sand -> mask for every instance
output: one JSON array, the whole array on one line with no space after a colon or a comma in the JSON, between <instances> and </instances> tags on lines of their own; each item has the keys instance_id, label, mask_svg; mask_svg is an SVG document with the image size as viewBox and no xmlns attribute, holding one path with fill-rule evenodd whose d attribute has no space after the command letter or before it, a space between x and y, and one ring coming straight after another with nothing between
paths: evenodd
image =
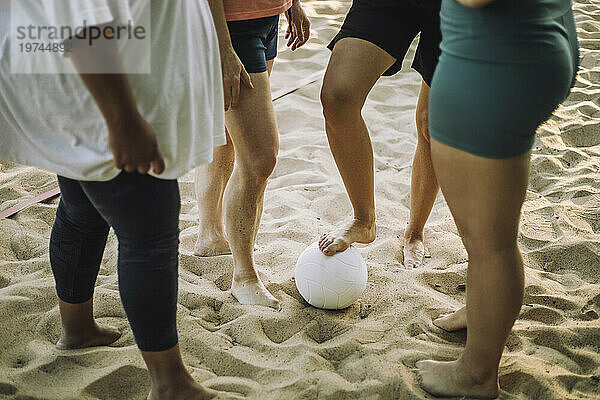
<instances>
[{"instance_id":1,"label":"sand","mask_svg":"<svg viewBox=\"0 0 600 400\"><path fill-rule=\"evenodd\" d=\"M352 212L326 142L319 100L320 80L275 102L281 136L280 160L267 189L263 219L257 243L256 260L266 285L282 302L282 311L238 305L228 291L232 275L232 257L200 259L192 255L197 227L192 173L180 179L182 194L179 317L180 342L185 360L197 380L214 389L232 392L238 398L263 399L430 399L420 388L414 371L415 362L424 358L455 359L465 344L466 332L446 333L432 325L432 318L461 306L465 300L466 255L445 202L440 195L426 228L426 244L431 256L420 269L407 270L402 267L401 239L409 213L410 168L416 141L414 114L420 79L409 67L414 45L401 73L380 81L367 102L364 113L372 134L376 164L378 235L373 245L358 247L369 267L369 284L362 298L348 309L337 312L317 310L304 303L295 287L292 274L297 256L309 244ZM572 95L551 121L540 129L532 160L531 182L524 208L520 241L526 260L526 293L522 312L507 345L500 369L501 399L600 399L600 68L600 2L589 0L575 3L583 56L582 71ZM54 346L60 334L60 321L46 246L58 201L30 207L13 218L0 221L0 399L144 399L149 390L149 380L119 301L116 273L116 238L111 234L95 293L96 318L121 329L124 335L114 346L72 351L57 351ZM329 54L324 46L340 26L349 1L305 1L313 22L313 40L298 52L283 51L272 76L273 90L292 87L296 81L324 70ZM51 173L0 161L0 211L57 185Z\"/></svg>"}]
</instances>

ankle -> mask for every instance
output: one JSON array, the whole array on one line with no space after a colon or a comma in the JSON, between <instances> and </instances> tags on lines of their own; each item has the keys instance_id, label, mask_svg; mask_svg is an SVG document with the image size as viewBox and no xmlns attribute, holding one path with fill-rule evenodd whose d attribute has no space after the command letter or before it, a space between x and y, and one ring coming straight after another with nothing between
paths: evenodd
<instances>
[{"instance_id":1,"label":"ankle","mask_svg":"<svg viewBox=\"0 0 600 400\"><path fill-rule=\"evenodd\" d=\"M212 240L224 238L225 237L224 230L223 226L215 226L215 225L208 227L209 226L204 227L201 223L198 235L199 238L210 241Z\"/></svg>"},{"instance_id":2,"label":"ankle","mask_svg":"<svg viewBox=\"0 0 600 400\"><path fill-rule=\"evenodd\" d=\"M417 241L423 241L423 228L419 229L408 226L405 231L404 237L405 241L411 243Z\"/></svg>"},{"instance_id":3,"label":"ankle","mask_svg":"<svg viewBox=\"0 0 600 400\"><path fill-rule=\"evenodd\" d=\"M474 361L469 359L468 355L464 354L458 361L458 365L460 370L466 379L473 385L483 385L492 381L497 381L498 370L497 366L490 365L489 361L484 363Z\"/></svg>"},{"instance_id":4,"label":"ankle","mask_svg":"<svg viewBox=\"0 0 600 400\"><path fill-rule=\"evenodd\" d=\"M258 276L254 270L250 271L234 272L233 279L233 283L237 284L241 284L258 283L260 280Z\"/></svg>"},{"instance_id":5,"label":"ankle","mask_svg":"<svg viewBox=\"0 0 600 400\"><path fill-rule=\"evenodd\" d=\"M182 388L193 385L196 382L184 368L183 370L171 371L166 371L158 376L152 376L152 392L158 395L162 395L179 392Z\"/></svg>"},{"instance_id":6,"label":"ankle","mask_svg":"<svg viewBox=\"0 0 600 400\"><path fill-rule=\"evenodd\" d=\"M90 321L82 322L77 324L77 326L66 327L63 323L62 327L62 331L61 335L63 339L67 338L80 337L84 337L88 336L97 332L99 328L95 320Z\"/></svg>"},{"instance_id":7,"label":"ankle","mask_svg":"<svg viewBox=\"0 0 600 400\"><path fill-rule=\"evenodd\" d=\"M376 223L375 219L375 215L374 213L370 213L365 215L360 214L356 214L353 218L354 221L368 228L368 229L372 229L375 225Z\"/></svg>"}]
</instances>

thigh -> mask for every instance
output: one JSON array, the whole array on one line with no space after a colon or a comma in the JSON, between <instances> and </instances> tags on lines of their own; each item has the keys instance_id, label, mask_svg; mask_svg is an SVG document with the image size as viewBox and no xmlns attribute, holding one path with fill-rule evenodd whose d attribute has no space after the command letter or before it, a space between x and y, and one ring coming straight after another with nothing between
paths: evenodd
<instances>
[{"instance_id":1,"label":"thigh","mask_svg":"<svg viewBox=\"0 0 600 400\"><path fill-rule=\"evenodd\" d=\"M402 68L402 62L412 42L420 30L419 25L419 8L409 2L394 0L355 0L339 32L328 46L333 51L343 39L348 38L362 39L376 46L395 60L379 75L393 75Z\"/></svg>"},{"instance_id":2,"label":"thigh","mask_svg":"<svg viewBox=\"0 0 600 400\"><path fill-rule=\"evenodd\" d=\"M251 73L250 75L254 88L252 89L242 86L238 103L236 107L226 112L225 116L227 129L230 135L235 151L237 162L252 163L257 157L270 155L278 149L278 136L276 120L272 100L268 74L266 71L261 73Z\"/></svg>"},{"instance_id":3,"label":"thigh","mask_svg":"<svg viewBox=\"0 0 600 400\"><path fill-rule=\"evenodd\" d=\"M432 140L432 159L437 179L468 251L478 249L489 251L506 248L516 243L521 207L523 203L528 183L529 161L530 157L529 153L509 159L489 159L476 156Z\"/></svg>"},{"instance_id":4,"label":"thigh","mask_svg":"<svg viewBox=\"0 0 600 400\"><path fill-rule=\"evenodd\" d=\"M352 37L347 37L340 40L335 46L328 64L323 83L323 92L333 91L335 97L350 96L362 105L373 87L382 74L395 63L396 59L376 45L366 40Z\"/></svg>"},{"instance_id":5,"label":"thigh","mask_svg":"<svg viewBox=\"0 0 600 400\"><path fill-rule=\"evenodd\" d=\"M58 176L58 181L61 192L61 196L57 213L57 218L61 218L73 226L77 227L81 230L86 230L90 229L97 230L108 230L107 223L99 213L83 190L79 181L73 180L62 176Z\"/></svg>"},{"instance_id":6,"label":"thigh","mask_svg":"<svg viewBox=\"0 0 600 400\"><path fill-rule=\"evenodd\" d=\"M165 180L146 175L122 172L119 176L109 182L82 182L82 188L94 206L114 230L119 238L120 244L127 243L132 246L144 246L150 243L158 243L166 238L177 240L179 228L180 195L177 180Z\"/></svg>"}]
</instances>

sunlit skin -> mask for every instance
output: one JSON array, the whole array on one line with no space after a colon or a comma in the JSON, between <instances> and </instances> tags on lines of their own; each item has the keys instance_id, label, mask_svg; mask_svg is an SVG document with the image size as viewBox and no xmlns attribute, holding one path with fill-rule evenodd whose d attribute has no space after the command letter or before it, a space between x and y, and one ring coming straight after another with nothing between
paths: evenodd
<instances>
[{"instance_id":1,"label":"sunlit skin","mask_svg":"<svg viewBox=\"0 0 600 400\"><path fill-rule=\"evenodd\" d=\"M530 153L508 159L490 159L478 157L432 140L432 158L437 178L460 233L469 257L467 280L467 308L458 311L453 315L436 320L436 325L448 330L458 329L467 324L467 343L464 351L458 360L450 362L428 360L417 363L423 388L430 393L439 396L494 398L498 395L498 367L506 340L519 313L522 302L524 287L523 261L517 245L517 235L521 210L528 183Z\"/></svg>"},{"instance_id":2,"label":"sunlit skin","mask_svg":"<svg viewBox=\"0 0 600 400\"><path fill-rule=\"evenodd\" d=\"M221 53L226 114L227 145L215 149L212 164L197 168L195 182L199 214L199 231L194 253L200 257L233 254L234 268L231 293L241 304L266 306L279 309L279 301L266 288L258 275L254 261L253 252L263 210L264 192L269 178L275 167L279 146L278 131L271 96L269 77L275 60L267 60L267 72L248 74L233 49L227 27L217 27ZM287 44L293 51L304 45L310 37L310 23L298 0L294 0L291 9L286 14L288 21Z\"/></svg>"},{"instance_id":3,"label":"sunlit skin","mask_svg":"<svg viewBox=\"0 0 600 400\"><path fill-rule=\"evenodd\" d=\"M375 240L376 232L373 163L373 150L368 130L361 114L366 98L381 75L396 62L394 58L377 46L365 40L354 38L343 38L335 46L325 76L321 96L329 144L353 208L353 217L350 221L342 223L332 231L324 234L319 241L319 248L328 256L345 250L353 243L369 243ZM416 113L418 141L413 164L411 192L411 211L409 224L404 233L404 265L409 268L421 267L425 253L423 241L423 230L439 190L431 161L428 122L428 110L429 88L426 83L422 82Z\"/></svg>"}]
</instances>

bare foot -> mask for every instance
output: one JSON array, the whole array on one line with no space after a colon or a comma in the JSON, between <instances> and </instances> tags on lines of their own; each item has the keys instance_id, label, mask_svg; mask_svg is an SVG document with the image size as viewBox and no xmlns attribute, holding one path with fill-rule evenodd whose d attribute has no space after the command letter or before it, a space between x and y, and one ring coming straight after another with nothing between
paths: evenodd
<instances>
[{"instance_id":1,"label":"bare foot","mask_svg":"<svg viewBox=\"0 0 600 400\"><path fill-rule=\"evenodd\" d=\"M403 249L404 263L405 268L412 269L422 267L425 255L425 248L422 239L415 239L405 238Z\"/></svg>"},{"instance_id":2,"label":"bare foot","mask_svg":"<svg viewBox=\"0 0 600 400\"><path fill-rule=\"evenodd\" d=\"M215 398L218 393L210 389L206 389L194 381L191 381L184 384L180 384L174 387L161 389L153 388L148 396L147 400L206 400Z\"/></svg>"},{"instance_id":3,"label":"bare foot","mask_svg":"<svg viewBox=\"0 0 600 400\"><path fill-rule=\"evenodd\" d=\"M109 345L115 342L121 337L121 333L116 328L110 327L103 327L95 324L95 327L86 332L82 332L76 335L68 335L63 332L60 339L56 344L56 348L60 350L67 350Z\"/></svg>"},{"instance_id":4,"label":"bare foot","mask_svg":"<svg viewBox=\"0 0 600 400\"><path fill-rule=\"evenodd\" d=\"M466 307L462 307L462 308L452 313L444 315L434 320L433 323L436 326L446 331L452 332L467 328L467 314Z\"/></svg>"},{"instance_id":5,"label":"bare foot","mask_svg":"<svg viewBox=\"0 0 600 400\"><path fill-rule=\"evenodd\" d=\"M376 235L376 225L374 222L370 223L366 223L358 219L354 219L349 223L329 233L322 235L319 241L319 248L325 255L330 256L348 249L351 244L355 243L362 243L364 244L374 242Z\"/></svg>"},{"instance_id":6,"label":"bare foot","mask_svg":"<svg viewBox=\"0 0 600 400\"><path fill-rule=\"evenodd\" d=\"M224 235L222 234L210 236L204 235L199 234L196 242L194 254L199 257L209 257L223 255L227 255L231 254L231 250L228 242Z\"/></svg>"},{"instance_id":7,"label":"bare foot","mask_svg":"<svg viewBox=\"0 0 600 400\"><path fill-rule=\"evenodd\" d=\"M279 310L280 308L279 300L270 293L259 278L243 280L234 278L231 288L232 295L243 305L260 305L270 307Z\"/></svg>"},{"instance_id":8,"label":"bare foot","mask_svg":"<svg viewBox=\"0 0 600 400\"><path fill-rule=\"evenodd\" d=\"M490 378L482 381L476 381L468 371L465 371L459 361L445 362L428 360L417 362L418 372L422 380L421 384L423 389L427 392L438 397L466 397L471 398L494 399L499 395L499 388L496 374Z\"/></svg>"}]
</instances>

